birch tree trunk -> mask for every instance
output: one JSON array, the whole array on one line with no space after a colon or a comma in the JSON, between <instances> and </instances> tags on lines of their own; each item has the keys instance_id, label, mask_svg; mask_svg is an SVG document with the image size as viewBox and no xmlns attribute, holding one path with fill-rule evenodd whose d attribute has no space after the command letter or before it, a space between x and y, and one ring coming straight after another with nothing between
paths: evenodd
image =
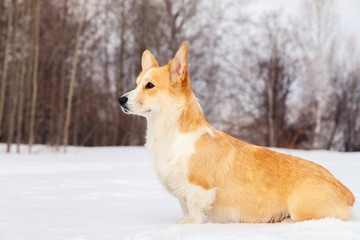
<instances>
[{"instance_id":1,"label":"birch tree trunk","mask_svg":"<svg viewBox=\"0 0 360 240\"><path fill-rule=\"evenodd\" d=\"M4 13L4 0L0 0L0 13L1 19ZM3 24L0 24L0 33L3 33ZM0 46L2 46L2 42L3 40L1 37L0 39Z\"/></svg>"},{"instance_id":2,"label":"birch tree trunk","mask_svg":"<svg viewBox=\"0 0 360 240\"><path fill-rule=\"evenodd\" d=\"M67 109L65 122L64 133L64 140L63 138L64 146L64 153L68 152L67 151L68 139L69 128L71 116L72 99L73 93L74 84L76 76L77 65L78 57L78 53L80 38L82 29L83 21L82 17L80 17L80 22L79 20L78 27L76 37L76 44L74 54L73 62L72 71L69 89L68 94Z\"/></svg>"},{"instance_id":3,"label":"birch tree trunk","mask_svg":"<svg viewBox=\"0 0 360 240\"><path fill-rule=\"evenodd\" d=\"M1 84L0 101L0 137L2 134L1 132L2 128L2 123L4 108L5 95L6 81L7 76L8 60L8 56L9 48L11 40L12 25L13 17L13 8L11 0L9 3L8 16L8 21L7 28L8 26L7 33L7 38L6 43L4 56L2 80Z\"/></svg>"},{"instance_id":4,"label":"birch tree trunk","mask_svg":"<svg viewBox=\"0 0 360 240\"><path fill-rule=\"evenodd\" d=\"M34 28L35 32L33 48L34 50L34 57L33 78L33 89L31 105L30 125L29 140L29 148L28 150L30 154L32 150L32 145L34 140L35 128L35 118L36 102L38 86L37 85L38 70L39 50L39 46L40 24L40 0L36 0L35 21Z\"/></svg>"},{"instance_id":5,"label":"birch tree trunk","mask_svg":"<svg viewBox=\"0 0 360 240\"><path fill-rule=\"evenodd\" d=\"M120 10L121 8L120 28L119 33L120 31L120 39L119 60L118 68L119 74L117 78L115 83L116 85L116 94L121 94L124 90L124 67L125 44L125 36L126 24L127 24L126 20L125 5L125 1L121 1ZM118 143L119 135L119 114L115 114L115 120L113 140L112 145L116 145Z\"/></svg>"},{"instance_id":6,"label":"birch tree trunk","mask_svg":"<svg viewBox=\"0 0 360 240\"><path fill-rule=\"evenodd\" d=\"M8 109L8 113L9 119L8 123L7 146L7 153L11 152L11 147L13 138L14 130L14 123L16 111L18 86L18 73L19 67L17 53L16 51L17 47L17 38L18 8L18 4L17 0L14 0L14 27L13 36L12 59L12 63L13 63L10 86L10 91L9 98L10 106Z\"/></svg>"},{"instance_id":7,"label":"birch tree trunk","mask_svg":"<svg viewBox=\"0 0 360 240\"><path fill-rule=\"evenodd\" d=\"M21 72L19 88L19 102L18 106L17 127L17 134L16 138L17 144L17 150L18 154L20 152L20 148L22 135L22 127L23 115L24 85L24 81L26 69L26 60L25 53L28 45L26 35L28 34L28 30L30 17L30 12L31 0L27 0L24 4L23 2L24 11L25 15L24 32L22 36L21 57Z\"/></svg>"},{"instance_id":8,"label":"birch tree trunk","mask_svg":"<svg viewBox=\"0 0 360 240\"><path fill-rule=\"evenodd\" d=\"M322 63L323 59L322 54L322 43L321 39L322 33L322 26L321 22L322 18L322 7L320 1L315 1L316 16L317 40L317 44L316 71L317 93L316 100L317 98L316 119L316 123L313 144L312 148L318 148L319 146L319 136L321 128L322 105L322 89L321 91L322 85Z\"/></svg>"}]
</instances>

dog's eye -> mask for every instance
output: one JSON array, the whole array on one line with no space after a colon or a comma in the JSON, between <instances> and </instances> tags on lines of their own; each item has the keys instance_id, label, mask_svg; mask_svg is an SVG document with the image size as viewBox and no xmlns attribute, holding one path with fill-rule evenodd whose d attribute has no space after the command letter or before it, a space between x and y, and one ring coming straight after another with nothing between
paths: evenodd
<instances>
[{"instance_id":1,"label":"dog's eye","mask_svg":"<svg viewBox=\"0 0 360 240\"><path fill-rule=\"evenodd\" d=\"M150 82L148 82L145 87L146 89L150 89L154 87L154 86L155 85Z\"/></svg>"}]
</instances>

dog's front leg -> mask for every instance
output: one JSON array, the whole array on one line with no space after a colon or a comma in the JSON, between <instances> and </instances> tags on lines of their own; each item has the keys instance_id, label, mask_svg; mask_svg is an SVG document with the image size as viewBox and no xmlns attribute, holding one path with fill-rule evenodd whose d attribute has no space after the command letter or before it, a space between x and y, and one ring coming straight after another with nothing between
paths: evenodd
<instances>
[{"instance_id":1,"label":"dog's front leg","mask_svg":"<svg viewBox=\"0 0 360 240\"><path fill-rule=\"evenodd\" d=\"M181 203L184 200L180 200L180 203L184 213L184 218L177 221L177 223L184 224L192 224L190 223L199 224L206 222L206 216L208 212L211 208L216 196L216 189L207 190L203 188L193 184L189 184L186 190L186 202Z\"/></svg>"},{"instance_id":2,"label":"dog's front leg","mask_svg":"<svg viewBox=\"0 0 360 240\"><path fill-rule=\"evenodd\" d=\"M187 219L189 215L189 213L187 205L186 200L182 199L179 199L179 202L183 212L183 216L184 214L183 218L180 219L176 222L178 223L182 223L183 220L184 222L184 219Z\"/></svg>"}]
</instances>

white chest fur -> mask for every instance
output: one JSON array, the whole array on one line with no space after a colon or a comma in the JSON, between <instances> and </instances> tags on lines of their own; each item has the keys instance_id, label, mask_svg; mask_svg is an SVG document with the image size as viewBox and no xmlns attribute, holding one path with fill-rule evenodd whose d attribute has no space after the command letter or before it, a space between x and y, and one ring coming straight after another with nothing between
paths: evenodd
<instances>
[{"instance_id":1,"label":"white chest fur","mask_svg":"<svg viewBox=\"0 0 360 240\"><path fill-rule=\"evenodd\" d=\"M170 129L163 125L156 128L149 123L147 135L147 141L146 145L153 157L153 164L160 180L167 190L178 198L185 199L186 189L188 185L187 174L187 163L192 154L195 153L195 144L202 134L206 133L206 129L199 129L193 132L187 133L179 133L174 126Z\"/></svg>"}]
</instances>

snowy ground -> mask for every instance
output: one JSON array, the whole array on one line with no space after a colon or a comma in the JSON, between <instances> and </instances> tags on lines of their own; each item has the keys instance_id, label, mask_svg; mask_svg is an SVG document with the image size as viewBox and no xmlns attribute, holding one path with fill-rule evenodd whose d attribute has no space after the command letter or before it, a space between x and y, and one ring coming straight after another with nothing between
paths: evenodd
<instances>
[{"instance_id":1,"label":"snowy ground","mask_svg":"<svg viewBox=\"0 0 360 240\"><path fill-rule=\"evenodd\" d=\"M174 224L176 220L183 216L177 200L164 191L157 179L151 165L151 159L146 149L142 147L125 147L69 148L68 154L58 153L44 146L35 146L33 155L24 154L27 149L23 149L21 154L5 154L5 144L0 147L0 240L20 240L25 239L48 240L67 239L71 240L160 239L172 240L183 239L338 239L360 239L360 210L359 203L355 203L351 220L346 222L335 219L327 219L294 223L260 224L223 224L181 225ZM279 150L311 160L324 166L353 191L358 200L360 196L360 153L343 153L320 151L299 151Z\"/></svg>"}]
</instances>

